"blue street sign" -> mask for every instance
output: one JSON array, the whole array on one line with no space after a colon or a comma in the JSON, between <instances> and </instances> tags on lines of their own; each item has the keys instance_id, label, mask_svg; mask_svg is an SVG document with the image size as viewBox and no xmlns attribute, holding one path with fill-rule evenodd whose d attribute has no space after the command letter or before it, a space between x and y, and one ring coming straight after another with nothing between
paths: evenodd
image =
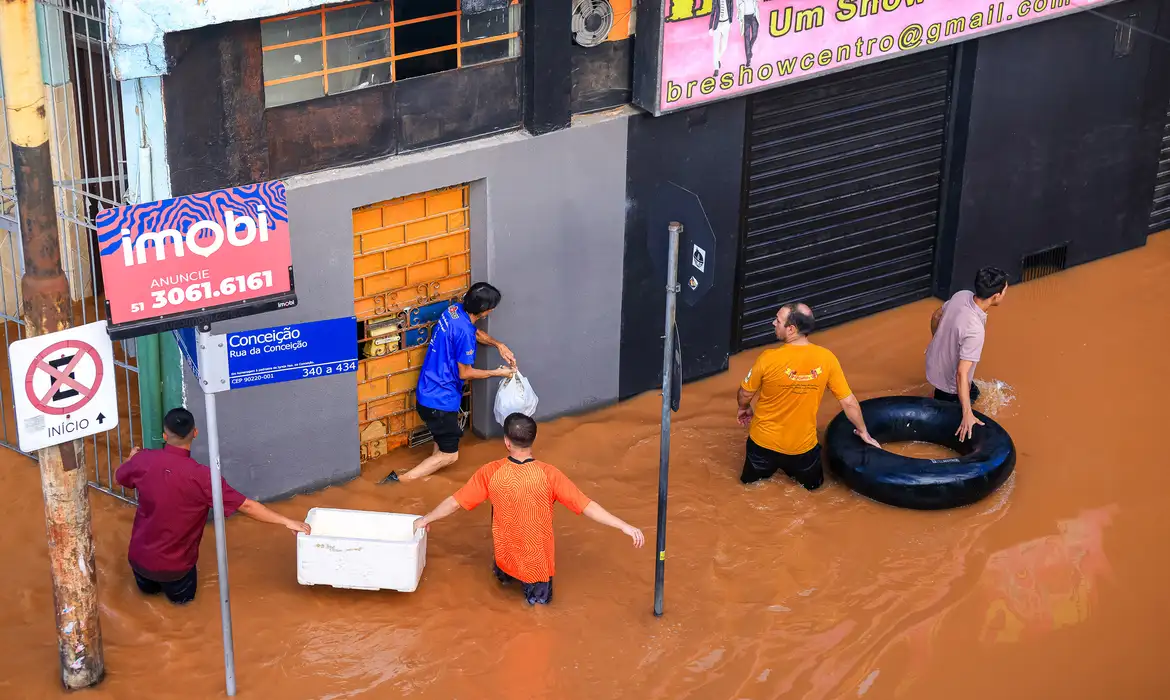
<instances>
[{"instance_id":1,"label":"blue street sign","mask_svg":"<svg viewBox=\"0 0 1170 700\"><path fill-rule=\"evenodd\" d=\"M356 372L358 361L357 322L354 316L292 325L226 334L227 365L230 389L234 389L295 380Z\"/></svg>"}]
</instances>

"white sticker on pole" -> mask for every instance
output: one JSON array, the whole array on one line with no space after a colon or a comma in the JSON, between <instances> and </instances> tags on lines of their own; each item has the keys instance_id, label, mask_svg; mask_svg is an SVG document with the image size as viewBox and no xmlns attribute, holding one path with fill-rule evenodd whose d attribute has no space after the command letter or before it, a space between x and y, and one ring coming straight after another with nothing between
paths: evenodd
<instances>
[{"instance_id":1,"label":"white sticker on pole","mask_svg":"<svg viewBox=\"0 0 1170 700\"><path fill-rule=\"evenodd\" d=\"M30 452L110 430L118 425L117 394L112 345L105 320L54 333L16 341L9 346L9 358L19 444L21 451Z\"/></svg>"}]
</instances>

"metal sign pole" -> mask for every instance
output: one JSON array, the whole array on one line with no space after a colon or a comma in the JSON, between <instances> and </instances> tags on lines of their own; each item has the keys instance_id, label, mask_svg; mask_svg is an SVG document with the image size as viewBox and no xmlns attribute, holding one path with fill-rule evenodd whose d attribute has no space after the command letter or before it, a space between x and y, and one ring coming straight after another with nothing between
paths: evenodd
<instances>
[{"instance_id":1,"label":"metal sign pole","mask_svg":"<svg viewBox=\"0 0 1170 700\"><path fill-rule=\"evenodd\" d=\"M681 223L671 222L669 226L669 243L667 267L667 287L662 388L662 410L660 436L660 451L656 558L654 604L654 615L659 616L663 615L664 595L665 539L666 533L667 501L671 419L673 348L675 335L676 297L680 289L678 283L678 264Z\"/></svg>"},{"instance_id":2,"label":"metal sign pole","mask_svg":"<svg viewBox=\"0 0 1170 700\"><path fill-rule=\"evenodd\" d=\"M236 695L234 655L230 602L226 540L216 403L216 393L205 393L206 416L213 505L213 513L217 560L227 696ZM205 349L211 344L210 326L199 328L198 343L200 347Z\"/></svg>"}]
</instances>

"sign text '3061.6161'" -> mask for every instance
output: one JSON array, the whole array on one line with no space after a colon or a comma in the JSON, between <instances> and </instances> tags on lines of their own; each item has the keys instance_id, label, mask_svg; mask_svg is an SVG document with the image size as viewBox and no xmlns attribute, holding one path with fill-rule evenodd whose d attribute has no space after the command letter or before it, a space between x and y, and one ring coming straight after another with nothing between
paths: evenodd
<instances>
[{"instance_id":1,"label":"sign text '3061.6161'","mask_svg":"<svg viewBox=\"0 0 1170 700\"><path fill-rule=\"evenodd\" d=\"M96 217L111 338L135 336L294 306L296 302L292 271L289 222L284 183L271 182L105 210Z\"/></svg>"}]
</instances>

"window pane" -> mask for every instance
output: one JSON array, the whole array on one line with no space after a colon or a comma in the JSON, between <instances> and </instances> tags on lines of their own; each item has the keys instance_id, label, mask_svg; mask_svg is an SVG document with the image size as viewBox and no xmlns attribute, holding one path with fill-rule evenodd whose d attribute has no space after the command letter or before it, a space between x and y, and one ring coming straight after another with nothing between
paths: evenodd
<instances>
[{"instance_id":1,"label":"window pane","mask_svg":"<svg viewBox=\"0 0 1170 700\"><path fill-rule=\"evenodd\" d=\"M507 39L467 47L463 47L463 66L469 66L510 57L509 56L509 41Z\"/></svg>"},{"instance_id":2,"label":"window pane","mask_svg":"<svg viewBox=\"0 0 1170 700\"><path fill-rule=\"evenodd\" d=\"M268 81L310 73L322 70L322 56L320 43L312 43L263 52L263 65L264 79Z\"/></svg>"},{"instance_id":3,"label":"window pane","mask_svg":"<svg viewBox=\"0 0 1170 700\"><path fill-rule=\"evenodd\" d=\"M290 42L321 37L321 15L314 14L271 22L263 22L261 26L262 46L272 46Z\"/></svg>"},{"instance_id":4,"label":"window pane","mask_svg":"<svg viewBox=\"0 0 1170 700\"><path fill-rule=\"evenodd\" d=\"M378 3L355 6L336 10L327 10L325 14L326 33L330 35L390 24L390 3L378 2Z\"/></svg>"},{"instance_id":5,"label":"window pane","mask_svg":"<svg viewBox=\"0 0 1170 700\"><path fill-rule=\"evenodd\" d=\"M450 46L454 46L458 40L458 22L456 17L447 17L403 26L395 27L395 53L400 56L420 51Z\"/></svg>"},{"instance_id":6,"label":"window pane","mask_svg":"<svg viewBox=\"0 0 1170 700\"><path fill-rule=\"evenodd\" d=\"M466 41L502 35L513 31L510 26L510 13L508 8L475 14L463 14L463 29L462 40Z\"/></svg>"},{"instance_id":7,"label":"window pane","mask_svg":"<svg viewBox=\"0 0 1170 700\"><path fill-rule=\"evenodd\" d=\"M329 68L346 66L390 57L389 29L373 31L337 39L331 39L327 41L327 53Z\"/></svg>"},{"instance_id":8,"label":"window pane","mask_svg":"<svg viewBox=\"0 0 1170 700\"><path fill-rule=\"evenodd\" d=\"M102 24L100 21L72 15L65 13L64 17L66 25L66 31L71 32L77 36L87 37L97 40L103 40L103 34Z\"/></svg>"},{"instance_id":9,"label":"window pane","mask_svg":"<svg viewBox=\"0 0 1170 700\"><path fill-rule=\"evenodd\" d=\"M324 97L323 82L321 77L315 77L281 84L268 86L265 89L265 107L272 107Z\"/></svg>"},{"instance_id":10,"label":"window pane","mask_svg":"<svg viewBox=\"0 0 1170 700\"><path fill-rule=\"evenodd\" d=\"M456 49L452 50L396 61L395 77L397 81L455 69L458 67Z\"/></svg>"},{"instance_id":11,"label":"window pane","mask_svg":"<svg viewBox=\"0 0 1170 700\"><path fill-rule=\"evenodd\" d=\"M329 94L334 94L390 82L391 67L390 63L386 63L329 74Z\"/></svg>"},{"instance_id":12,"label":"window pane","mask_svg":"<svg viewBox=\"0 0 1170 700\"><path fill-rule=\"evenodd\" d=\"M422 18L457 11L460 5L460 0L394 0L394 17L396 22Z\"/></svg>"}]
</instances>

